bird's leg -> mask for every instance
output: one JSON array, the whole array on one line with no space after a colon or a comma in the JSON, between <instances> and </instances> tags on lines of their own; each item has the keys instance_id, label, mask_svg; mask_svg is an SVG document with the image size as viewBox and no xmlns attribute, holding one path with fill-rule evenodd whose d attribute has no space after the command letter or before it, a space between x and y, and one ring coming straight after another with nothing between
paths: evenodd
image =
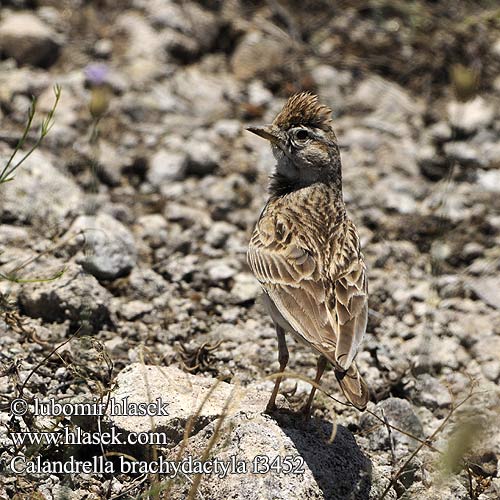
<instances>
[{"instance_id":1,"label":"bird's leg","mask_svg":"<svg viewBox=\"0 0 500 500\"><path fill-rule=\"evenodd\" d=\"M287 348L285 336L285 332L280 326L276 325L276 330L278 342L278 359L280 367L280 372L283 372L288 362L289 358L289 353ZM266 408L266 412L269 413L275 410L276 406L275 401L278 394L279 389L282 377L277 377L276 379L274 388Z\"/></svg>"},{"instance_id":2,"label":"bird's leg","mask_svg":"<svg viewBox=\"0 0 500 500\"><path fill-rule=\"evenodd\" d=\"M318 385L323 374L327 364L327 359L324 355L320 355L317 362L317 367L315 381ZM310 393L306 404L301 410L305 417L309 418L311 412L311 408L312 404L315 394L317 387L313 386Z\"/></svg>"}]
</instances>

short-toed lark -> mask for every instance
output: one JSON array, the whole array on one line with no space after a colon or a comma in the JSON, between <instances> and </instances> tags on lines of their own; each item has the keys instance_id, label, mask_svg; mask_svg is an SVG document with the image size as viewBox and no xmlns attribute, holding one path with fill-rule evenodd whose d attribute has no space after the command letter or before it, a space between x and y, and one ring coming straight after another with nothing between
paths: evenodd
<instances>
[{"instance_id":1,"label":"short-toed lark","mask_svg":"<svg viewBox=\"0 0 500 500\"><path fill-rule=\"evenodd\" d=\"M300 93L291 97L271 125L247 129L269 141L277 164L270 183L270 196L257 223L250 242L247 256L250 267L263 288L265 301L276 327L278 340L280 372L284 372L289 356L284 333L289 332L299 340L313 348L319 355L315 381L319 382L328 361L333 365L336 377L345 395L354 406L361 410L365 409L369 395L368 387L357 370L354 360L367 325L367 282L365 265L356 228L347 215L342 193L341 159L336 137L331 127L331 110L318 102L317 97L308 93ZM275 385L266 410L273 411L282 377L276 379ZM309 414L315 391L313 386L304 411Z\"/></svg>"}]
</instances>

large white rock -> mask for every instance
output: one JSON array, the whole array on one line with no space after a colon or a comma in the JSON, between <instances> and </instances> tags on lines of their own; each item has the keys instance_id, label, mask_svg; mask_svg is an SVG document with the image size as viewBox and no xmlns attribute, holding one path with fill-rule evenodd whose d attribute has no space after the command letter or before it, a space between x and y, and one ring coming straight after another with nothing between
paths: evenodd
<instances>
[{"instance_id":1,"label":"large white rock","mask_svg":"<svg viewBox=\"0 0 500 500\"><path fill-rule=\"evenodd\" d=\"M111 395L117 404L127 399L128 403L143 403L160 399L168 406L168 415L153 417L115 416L111 417L112 424L124 432L151 432L153 424L156 430L166 432L172 437L172 447L182 439L187 420L197 413L194 423L193 434L225 412L230 416L242 411L257 413L264 410L270 394L248 387L240 387L208 377L195 376L185 372L174 366L162 367L135 363L122 370L116 380L116 386ZM208 395L209 397L202 406L202 402Z\"/></svg>"},{"instance_id":2,"label":"large white rock","mask_svg":"<svg viewBox=\"0 0 500 500\"><path fill-rule=\"evenodd\" d=\"M111 394L115 405L126 400L130 403L154 402L160 397L160 403L167 403L168 416L153 417L113 416L110 423L121 433L144 432L165 432L171 441L166 447L171 449L162 459L179 464L202 460L204 454L211 460L221 463L246 463L246 472L240 473L232 469L225 475L203 474L198 490L199 498L233 498L243 500L264 499L285 500L320 499L339 500L349 498L377 499L390 481L390 475L374 464L362 452L351 433L344 426L335 427L330 421L313 421L305 425L302 416L284 410L272 416L262 414L270 394L253 385L244 387L217 381L213 378L188 374L175 367L149 366L137 363L126 368L118 375L115 388ZM186 499L195 475L178 473L167 497L173 499ZM152 458L143 447L120 451L138 457L146 455L148 463L159 458ZM188 420L193 416L192 426L188 441L182 441ZM297 468L296 472L275 469L281 463ZM392 489L386 498L395 498ZM266 464L275 464L273 468L266 469ZM280 396L279 407L285 406Z\"/></svg>"}]
</instances>

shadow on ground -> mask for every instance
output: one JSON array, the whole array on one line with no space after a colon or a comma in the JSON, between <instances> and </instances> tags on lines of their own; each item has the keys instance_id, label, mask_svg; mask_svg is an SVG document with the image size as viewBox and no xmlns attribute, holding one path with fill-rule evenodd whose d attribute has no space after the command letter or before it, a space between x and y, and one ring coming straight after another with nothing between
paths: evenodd
<instances>
[{"instance_id":1,"label":"shadow on ground","mask_svg":"<svg viewBox=\"0 0 500 500\"><path fill-rule=\"evenodd\" d=\"M330 422L320 419L314 419L307 423L303 422L300 416L282 412L274 416L282 430L292 441L314 476L317 483L327 500L364 500L370 498L372 464L369 458L365 456L357 444L353 435L348 429L339 424L334 431L334 425ZM332 432L335 432L335 438L331 441Z\"/></svg>"}]
</instances>

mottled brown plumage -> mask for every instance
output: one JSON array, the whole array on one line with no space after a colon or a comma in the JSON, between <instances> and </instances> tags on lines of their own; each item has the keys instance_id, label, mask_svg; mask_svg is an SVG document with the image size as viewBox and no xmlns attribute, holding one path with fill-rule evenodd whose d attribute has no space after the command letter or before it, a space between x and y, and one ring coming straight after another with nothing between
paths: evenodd
<instances>
[{"instance_id":1,"label":"mottled brown plumage","mask_svg":"<svg viewBox=\"0 0 500 500\"><path fill-rule=\"evenodd\" d=\"M330 110L325 106L319 104L316 97L304 92L290 98L272 124L265 127L248 129L270 141L277 161L276 170L271 179L269 199L254 230L248 249L248 263L263 288L270 313L276 325L280 352L280 371L284 370L289 358L283 331L287 331L312 348L320 355L316 379L318 383L325 366L325 359L331 362L344 393L355 407L365 409L368 399L368 390L353 361L366 328L367 316L367 288L366 271L356 228L347 215L342 195L341 169L340 156L335 136L331 127ZM272 409L279 386L278 378L267 409ZM305 409L309 412L314 393L314 387Z\"/></svg>"}]
</instances>

